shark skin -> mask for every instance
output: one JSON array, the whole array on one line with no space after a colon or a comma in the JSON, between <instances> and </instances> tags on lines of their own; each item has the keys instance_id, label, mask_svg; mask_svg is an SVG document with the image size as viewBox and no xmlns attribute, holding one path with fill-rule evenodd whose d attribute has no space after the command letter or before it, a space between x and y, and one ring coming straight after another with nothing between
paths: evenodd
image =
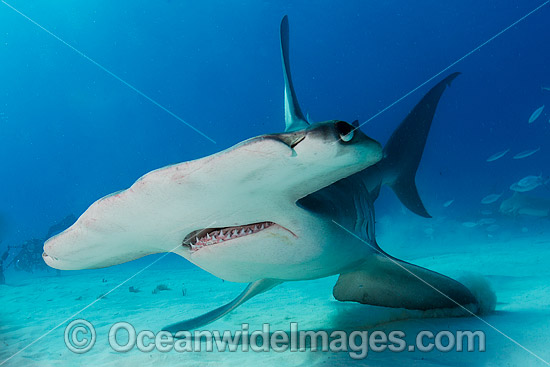
<instances>
[{"instance_id":1,"label":"shark skin","mask_svg":"<svg viewBox=\"0 0 550 367\"><path fill-rule=\"evenodd\" d=\"M348 133L352 126L342 122L331 121L313 125L299 132L265 135L250 139L224 151L204 158L159 169L145 175L128 189L98 200L87 209L72 227L45 242L43 258L49 266L63 270L88 269L115 265L153 253L172 252L179 254L200 267L225 280L239 282L250 282L265 278L292 280L321 277L332 274L356 256L352 251L340 251L335 246L325 246L327 234L322 228L314 231L316 216L295 206L297 200L375 163L382 159L381 145L357 130L352 140L345 142L340 139L342 125ZM220 229L226 234L238 233L215 245L208 245L198 249L195 240ZM244 226L256 225L258 230L252 234L239 236Z\"/></svg>"},{"instance_id":2,"label":"shark skin","mask_svg":"<svg viewBox=\"0 0 550 367\"><path fill-rule=\"evenodd\" d=\"M84 269L111 266L154 253L174 252L221 279L238 282L249 282L248 287L233 301L196 318L173 324L163 328L171 332L195 329L217 320L256 295L264 292L285 281L313 279L341 274L333 292L335 299L373 305L421 310L462 308L475 314L479 309L479 300L462 284L445 276L400 260L385 253L376 243L375 232L374 203L383 185L391 187L403 204L418 215L429 217L416 190L415 177L438 102L443 93L458 73L451 74L432 88L411 111L395 131L384 148L359 130L357 123L349 124L338 119L312 124L302 114L291 79L288 51L288 20L286 15L280 25L281 49L285 87L285 133L257 136L211 156L162 168L146 174L129 188L100 199L89 207L72 227L45 242L43 258L49 266L59 269Z\"/></svg>"},{"instance_id":3,"label":"shark skin","mask_svg":"<svg viewBox=\"0 0 550 367\"><path fill-rule=\"evenodd\" d=\"M550 199L547 198L531 196L527 194L519 192L514 192L512 196L501 203L499 210L502 213L511 216L516 216L521 215L542 218L550 218Z\"/></svg>"},{"instance_id":4,"label":"shark skin","mask_svg":"<svg viewBox=\"0 0 550 367\"><path fill-rule=\"evenodd\" d=\"M414 181L416 172L439 99L446 88L459 73L454 73L440 82L429 91L403 121L390 138L383 151L383 158L362 170L339 180L296 201L295 205L305 211L302 235L306 235L306 242L312 241L319 245L319 256L312 262L299 259L299 278L290 279L289 274L274 276L267 264L262 265L263 278L253 282L233 301L198 317L169 325L162 329L177 336L178 331L195 329L206 325L224 316L251 298L270 289L286 280L302 280L318 278L312 273L328 275L341 274L333 290L334 297L341 302L350 301L379 306L420 310L443 310L442 315L463 316L481 312L480 301L462 284L448 277L403 261L388 255L378 246L375 236L374 203L383 185L391 187L405 206L418 215L429 217L420 199ZM283 264L293 263L298 259L289 252L273 254L274 249L270 248L268 254L256 253L259 258L276 256L284 258ZM302 125L304 120L293 117L286 127L293 126L296 120ZM240 271L258 261L258 257L252 262L241 263ZM250 249L258 245L251 236ZM218 257L220 267L227 257ZM361 132L353 124L352 133ZM230 251L227 247L224 256L230 256ZM276 250L281 249L281 244L275 244ZM404 154L402 149L407 149L409 154ZM299 105L296 99L292 104Z\"/></svg>"}]
</instances>

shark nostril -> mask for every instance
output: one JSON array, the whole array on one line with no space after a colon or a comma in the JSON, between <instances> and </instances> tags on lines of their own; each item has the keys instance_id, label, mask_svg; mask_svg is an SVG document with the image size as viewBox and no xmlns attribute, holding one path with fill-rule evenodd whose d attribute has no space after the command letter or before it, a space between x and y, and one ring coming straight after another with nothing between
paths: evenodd
<instances>
[{"instance_id":1,"label":"shark nostril","mask_svg":"<svg viewBox=\"0 0 550 367\"><path fill-rule=\"evenodd\" d=\"M58 261L59 259L57 257L48 255L46 252L43 252L42 257L44 260L48 259Z\"/></svg>"},{"instance_id":2,"label":"shark nostril","mask_svg":"<svg viewBox=\"0 0 550 367\"><path fill-rule=\"evenodd\" d=\"M293 149L301 142L305 139L306 135L303 131L298 133L288 133L269 135L267 137L275 139L283 143Z\"/></svg>"},{"instance_id":3,"label":"shark nostril","mask_svg":"<svg viewBox=\"0 0 550 367\"><path fill-rule=\"evenodd\" d=\"M301 142L305 139L305 135L304 135L300 137L299 137L294 141L291 143L290 147L294 149L294 147L295 147Z\"/></svg>"}]
</instances>

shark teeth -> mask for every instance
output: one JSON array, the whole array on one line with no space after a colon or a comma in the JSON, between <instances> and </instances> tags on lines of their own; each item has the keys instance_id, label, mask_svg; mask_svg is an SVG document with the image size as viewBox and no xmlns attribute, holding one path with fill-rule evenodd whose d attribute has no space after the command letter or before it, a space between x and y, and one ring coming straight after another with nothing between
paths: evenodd
<instances>
[{"instance_id":1,"label":"shark teeth","mask_svg":"<svg viewBox=\"0 0 550 367\"><path fill-rule=\"evenodd\" d=\"M274 225L274 222L263 222L253 224L235 227L229 227L221 229L212 229L207 232L201 231L200 238L198 235L188 242L187 241L183 243L184 246L188 246L193 252L197 251L204 247L217 244L238 238L250 235L257 233Z\"/></svg>"}]
</instances>

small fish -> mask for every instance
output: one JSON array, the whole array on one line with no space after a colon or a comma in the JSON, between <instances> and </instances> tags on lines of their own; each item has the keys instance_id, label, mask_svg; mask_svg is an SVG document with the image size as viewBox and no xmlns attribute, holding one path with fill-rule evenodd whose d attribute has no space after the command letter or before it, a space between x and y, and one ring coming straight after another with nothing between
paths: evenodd
<instances>
[{"instance_id":1,"label":"small fish","mask_svg":"<svg viewBox=\"0 0 550 367\"><path fill-rule=\"evenodd\" d=\"M493 211L491 210L481 210L481 214L484 215L489 215L493 214Z\"/></svg>"},{"instance_id":2,"label":"small fish","mask_svg":"<svg viewBox=\"0 0 550 367\"><path fill-rule=\"evenodd\" d=\"M493 232L499 229L501 227L497 224L494 224L489 226L485 229L489 232Z\"/></svg>"},{"instance_id":3,"label":"small fish","mask_svg":"<svg viewBox=\"0 0 550 367\"><path fill-rule=\"evenodd\" d=\"M550 91L550 87L541 86L541 90L544 91Z\"/></svg>"},{"instance_id":4,"label":"small fish","mask_svg":"<svg viewBox=\"0 0 550 367\"><path fill-rule=\"evenodd\" d=\"M508 153L510 149L506 149L508 150L501 151L496 153L492 155L485 161L490 162L491 162L496 160L502 157Z\"/></svg>"},{"instance_id":5,"label":"small fish","mask_svg":"<svg viewBox=\"0 0 550 367\"><path fill-rule=\"evenodd\" d=\"M504 194L490 194L483 198L481 201L482 204L490 204L495 202Z\"/></svg>"},{"instance_id":6,"label":"small fish","mask_svg":"<svg viewBox=\"0 0 550 367\"><path fill-rule=\"evenodd\" d=\"M529 175L521 179L518 183L521 186L528 186L540 181L541 181L542 177L542 175L540 176Z\"/></svg>"},{"instance_id":7,"label":"small fish","mask_svg":"<svg viewBox=\"0 0 550 367\"><path fill-rule=\"evenodd\" d=\"M461 224L465 227L470 228L476 227L478 224L474 222L464 222Z\"/></svg>"},{"instance_id":8,"label":"small fish","mask_svg":"<svg viewBox=\"0 0 550 367\"><path fill-rule=\"evenodd\" d=\"M483 225L490 224L494 224L496 221L496 219L492 218L483 218L478 221L478 224Z\"/></svg>"},{"instance_id":9,"label":"small fish","mask_svg":"<svg viewBox=\"0 0 550 367\"><path fill-rule=\"evenodd\" d=\"M527 192L533 190L538 187L544 184L542 176L543 175L539 176L530 175L525 177L516 183L515 183L510 186L510 189L517 192Z\"/></svg>"},{"instance_id":10,"label":"small fish","mask_svg":"<svg viewBox=\"0 0 550 367\"><path fill-rule=\"evenodd\" d=\"M535 110L531 115L528 121L530 123L534 122L541 114L544 109L545 106L543 104L542 106Z\"/></svg>"},{"instance_id":11,"label":"small fish","mask_svg":"<svg viewBox=\"0 0 550 367\"><path fill-rule=\"evenodd\" d=\"M538 147L538 148L530 150L523 151L513 156L513 159L522 159L530 156L536 153L540 150L540 147Z\"/></svg>"},{"instance_id":12,"label":"small fish","mask_svg":"<svg viewBox=\"0 0 550 367\"><path fill-rule=\"evenodd\" d=\"M454 199L453 199L446 201L443 205L443 207L447 208L448 207L454 202Z\"/></svg>"}]
</instances>

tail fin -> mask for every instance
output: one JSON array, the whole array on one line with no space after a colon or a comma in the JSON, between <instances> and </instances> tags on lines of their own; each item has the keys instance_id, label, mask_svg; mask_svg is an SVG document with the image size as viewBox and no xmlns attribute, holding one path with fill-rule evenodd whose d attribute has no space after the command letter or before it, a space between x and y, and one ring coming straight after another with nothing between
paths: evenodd
<instances>
[{"instance_id":1,"label":"tail fin","mask_svg":"<svg viewBox=\"0 0 550 367\"><path fill-rule=\"evenodd\" d=\"M288 16L285 15L281 21L280 30L280 35L281 53L283 66L284 82L285 121L286 126L285 131L286 132L307 128L309 125L300 108L294 89L290 70L289 53L289 31Z\"/></svg>"},{"instance_id":2,"label":"tail fin","mask_svg":"<svg viewBox=\"0 0 550 367\"><path fill-rule=\"evenodd\" d=\"M422 155L436 109L441 96L445 90L460 73L456 72L450 75L433 87L412 110L392 134L384 149L384 158L380 165L384 172L384 183L390 186L403 204L411 211L423 217L431 217L426 210L419 196L415 182L415 177Z\"/></svg>"}]
</instances>

